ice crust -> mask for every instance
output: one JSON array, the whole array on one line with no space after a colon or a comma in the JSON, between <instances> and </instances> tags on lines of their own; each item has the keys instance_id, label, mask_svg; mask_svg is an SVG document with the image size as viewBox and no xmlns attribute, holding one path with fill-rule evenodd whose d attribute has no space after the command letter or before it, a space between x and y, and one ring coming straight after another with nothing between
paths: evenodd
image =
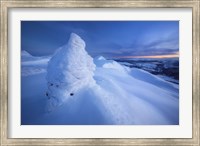
<instances>
[{"instance_id":1,"label":"ice crust","mask_svg":"<svg viewBox=\"0 0 200 146\"><path fill-rule=\"evenodd\" d=\"M74 33L71 33L70 38L67 44L59 48L51 59L48 64L47 70L47 74L46 78L48 83L48 88L47 95L49 99L53 98L54 105L59 104L60 104L69 97L70 97L70 94L76 94L77 91L85 86L89 86L93 84L94 84L93 75L94 75L95 65L93 61L92 57L89 56L85 49L85 43L79 36Z\"/></svg>"}]
</instances>

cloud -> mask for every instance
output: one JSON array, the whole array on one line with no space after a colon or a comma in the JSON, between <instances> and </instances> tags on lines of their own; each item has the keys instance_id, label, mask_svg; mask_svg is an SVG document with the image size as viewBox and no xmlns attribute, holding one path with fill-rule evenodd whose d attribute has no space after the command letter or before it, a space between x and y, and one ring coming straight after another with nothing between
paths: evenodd
<instances>
[{"instance_id":1,"label":"cloud","mask_svg":"<svg viewBox=\"0 0 200 146\"><path fill-rule=\"evenodd\" d=\"M168 36L168 38L155 40L147 43L145 42L139 42L132 44L129 46L124 46L117 44L108 45L106 49L102 49L103 51L101 52L103 55L112 57L113 56L138 56L155 55L162 55L177 54L175 53L179 52L179 42L178 38L174 37L169 38ZM118 47L115 47L116 46Z\"/></svg>"}]
</instances>

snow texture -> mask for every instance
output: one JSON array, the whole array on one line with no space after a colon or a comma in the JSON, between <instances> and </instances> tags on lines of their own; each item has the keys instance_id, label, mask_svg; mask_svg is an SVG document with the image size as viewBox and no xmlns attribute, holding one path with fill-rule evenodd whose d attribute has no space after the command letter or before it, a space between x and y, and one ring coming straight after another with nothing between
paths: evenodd
<instances>
[{"instance_id":1,"label":"snow texture","mask_svg":"<svg viewBox=\"0 0 200 146\"><path fill-rule=\"evenodd\" d=\"M77 35L72 33L70 38L67 44L57 50L48 63L47 72L42 72L35 74L31 74L26 76L22 76L22 125L89 125L179 125L179 89L178 85L166 81L152 74L140 69L126 67L112 60L108 60L101 56L95 58L93 64L93 59L88 55L85 49L85 42ZM47 64L42 56L37 62L22 63L22 72L28 67L36 68L39 66ZM47 104L47 111L45 108ZM32 91L34 87L34 93Z\"/></svg>"},{"instance_id":2,"label":"snow texture","mask_svg":"<svg viewBox=\"0 0 200 146\"><path fill-rule=\"evenodd\" d=\"M48 64L47 71L47 77L46 77L48 84L48 90L46 94L49 98L50 102L50 105L49 110L55 106L60 105L64 101L71 96L73 96L79 90L85 86L89 86L95 83L94 79L93 78L95 67L93 60L88 54L85 49L85 43L79 36L74 33L72 33L68 42L68 43L60 48L59 49L51 59Z\"/></svg>"},{"instance_id":3,"label":"snow texture","mask_svg":"<svg viewBox=\"0 0 200 146\"><path fill-rule=\"evenodd\" d=\"M22 52L21 50L21 68L22 68L21 72L21 76L26 76L38 74L45 72L46 72L46 70L47 64L50 58L49 56L37 57L33 56L29 53L27 51L23 50Z\"/></svg>"},{"instance_id":4,"label":"snow texture","mask_svg":"<svg viewBox=\"0 0 200 146\"><path fill-rule=\"evenodd\" d=\"M106 60L103 56L99 56L94 59L94 63L95 63L97 67L108 68L116 70L114 69L116 69L121 72L125 72L129 69L127 67L123 66L120 65L120 64L113 60Z\"/></svg>"}]
</instances>

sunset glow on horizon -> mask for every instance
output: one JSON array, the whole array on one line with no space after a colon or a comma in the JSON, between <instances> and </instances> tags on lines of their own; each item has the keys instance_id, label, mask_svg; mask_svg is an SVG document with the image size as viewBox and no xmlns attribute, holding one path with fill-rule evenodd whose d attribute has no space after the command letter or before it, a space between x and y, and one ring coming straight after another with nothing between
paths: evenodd
<instances>
[{"instance_id":1,"label":"sunset glow on horizon","mask_svg":"<svg viewBox=\"0 0 200 146\"><path fill-rule=\"evenodd\" d=\"M156 59L156 58L159 59L164 58L162 59L167 58L178 58L179 56L178 52L177 54L161 55L156 55L142 56L120 56L115 58L143 58Z\"/></svg>"}]
</instances>

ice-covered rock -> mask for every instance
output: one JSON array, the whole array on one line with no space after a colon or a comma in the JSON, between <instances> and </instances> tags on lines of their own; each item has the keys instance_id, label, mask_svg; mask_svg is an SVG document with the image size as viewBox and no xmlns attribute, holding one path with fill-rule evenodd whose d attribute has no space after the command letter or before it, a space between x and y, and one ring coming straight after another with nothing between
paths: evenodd
<instances>
[{"instance_id":1,"label":"ice-covered rock","mask_svg":"<svg viewBox=\"0 0 200 146\"><path fill-rule=\"evenodd\" d=\"M95 64L93 62L93 58L89 56L85 49L85 43L77 34L73 33L71 33L70 38L67 44L58 49L54 55L51 59L48 64L47 70L47 74L46 78L48 83L48 89L46 94L51 101L51 105L54 106L60 104L65 100L73 96L77 91L85 86L89 86L95 83L94 79L93 78L95 68Z\"/></svg>"}]
</instances>

